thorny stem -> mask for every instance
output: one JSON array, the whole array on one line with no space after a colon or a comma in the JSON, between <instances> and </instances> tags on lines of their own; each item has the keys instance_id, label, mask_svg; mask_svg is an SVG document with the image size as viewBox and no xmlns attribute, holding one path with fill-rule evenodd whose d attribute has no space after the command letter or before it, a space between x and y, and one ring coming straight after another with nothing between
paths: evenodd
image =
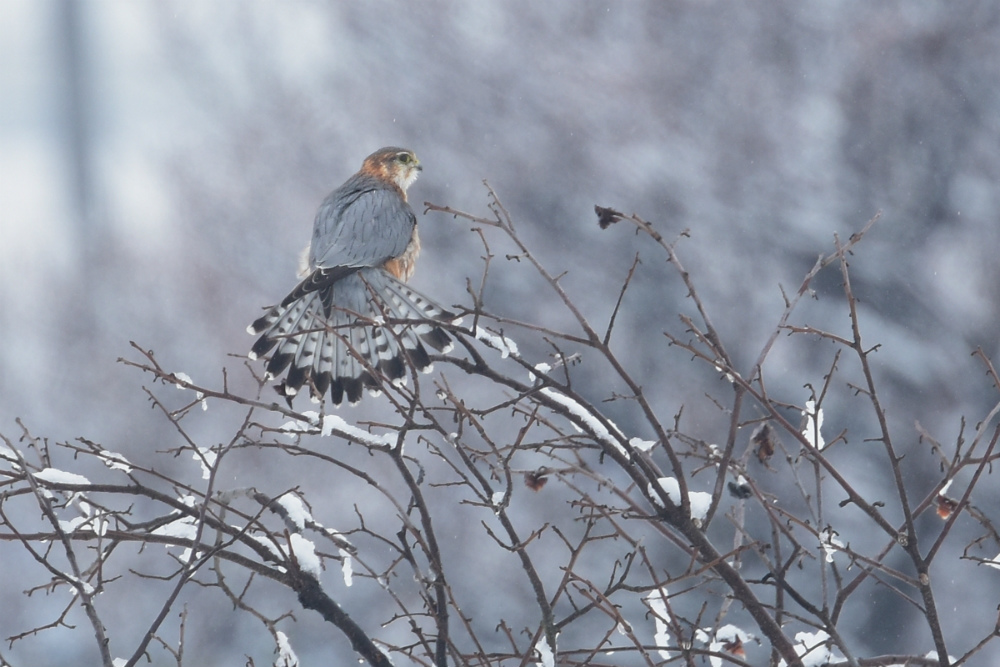
<instances>
[{"instance_id":1,"label":"thorny stem","mask_svg":"<svg viewBox=\"0 0 1000 667\"><path fill-rule=\"evenodd\" d=\"M949 659L930 580L929 563L920 553L918 536L899 463L901 458L895 452L885 413L878 396L876 385L868 358L871 351L864 348L856 304L852 291L846 256L840 252L840 266L844 284L844 290L849 308L853 338L852 345L860 361L868 391L868 397L879 424L882 443L888 458L904 518L904 531L899 534L899 544L909 556L918 575L920 592L924 605L924 612L942 667L948 667Z\"/></svg>"}]
</instances>

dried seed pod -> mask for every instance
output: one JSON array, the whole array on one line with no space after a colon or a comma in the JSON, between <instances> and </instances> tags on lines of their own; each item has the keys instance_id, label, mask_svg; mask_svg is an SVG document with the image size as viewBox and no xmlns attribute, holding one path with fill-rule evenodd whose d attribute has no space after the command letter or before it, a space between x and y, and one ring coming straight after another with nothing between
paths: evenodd
<instances>
[{"instance_id":1,"label":"dried seed pod","mask_svg":"<svg viewBox=\"0 0 1000 667\"><path fill-rule=\"evenodd\" d=\"M936 501L936 511L938 516L943 520L947 520L955 511L958 507L958 502L943 495L938 495Z\"/></svg>"},{"instance_id":2,"label":"dried seed pod","mask_svg":"<svg viewBox=\"0 0 1000 667\"><path fill-rule=\"evenodd\" d=\"M764 464L774 455L776 442L775 443L776 436L773 429L768 422L764 422L755 430L751 436L751 441L755 448L755 452L759 461Z\"/></svg>"},{"instance_id":3,"label":"dried seed pod","mask_svg":"<svg viewBox=\"0 0 1000 667\"><path fill-rule=\"evenodd\" d=\"M543 466L533 471L524 472L524 484L530 489L537 492L543 488L547 482L550 471L549 469Z\"/></svg>"}]
</instances>

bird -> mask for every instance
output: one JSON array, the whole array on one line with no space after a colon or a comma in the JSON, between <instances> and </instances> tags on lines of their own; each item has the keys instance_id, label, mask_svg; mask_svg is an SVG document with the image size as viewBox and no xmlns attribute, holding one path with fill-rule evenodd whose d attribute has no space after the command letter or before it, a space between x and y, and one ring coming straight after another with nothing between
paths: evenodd
<instances>
[{"instance_id":1,"label":"bird","mask_svg":"<svg viewBox=\"0 0 1000 667\"><path fill-rule=\"evenodd\" d=\"M432 369L427 346L446 355L455 344L443 325L460 321L455 315L406 284L413 274L420 247L416 217L407 200L407 191L423 168L413 151L397 147L383 147L365 158L359 171L325 197L316 214L310 243L301 255L298 285L279 303L247 327L249 333L259 336L248 355L253 361L271 353L265 368L265 381L271 381L287 370L286 378L274 387L290 404L305 385L313 402L321 402L328 391L331 402L339 407L345 397L352 405L359 402L364 391L380 394L385 379L397 385L405 383L409 366L425 373Z\"/></svg>"}]
</instances>

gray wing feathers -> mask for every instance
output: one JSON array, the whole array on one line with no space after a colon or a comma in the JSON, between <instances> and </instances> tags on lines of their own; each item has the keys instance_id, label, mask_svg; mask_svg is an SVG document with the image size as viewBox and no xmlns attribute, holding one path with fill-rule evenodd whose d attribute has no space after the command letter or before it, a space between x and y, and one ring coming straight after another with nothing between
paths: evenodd
<instances>
[{"instance_id":1,"label":"gray wing feathers","mask_svg":"<svg viewBox=\"0 0 1000 667\"><path fill-rule=\"evenodd\" d=\"M353 267L380 266L388 259L402 254L410 241L416 221L414 213L399 193L372 179L356 177L327 197L317 214L310 249L309 265L311 269L346 266Z\"/></svg>"}]
</instances>

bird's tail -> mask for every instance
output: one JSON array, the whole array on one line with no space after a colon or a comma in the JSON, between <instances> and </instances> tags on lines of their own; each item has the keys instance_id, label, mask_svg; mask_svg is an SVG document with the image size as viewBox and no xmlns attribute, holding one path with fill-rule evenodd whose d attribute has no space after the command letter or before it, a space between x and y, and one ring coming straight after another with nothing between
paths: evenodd
<instances>
[{"instance_id":1,"label":"bird's tail","mask_svg":"<svg viewBox=\"0 0 1000 667\"><path fill-rule=\"evenodd\" d=\"M363 268L345 275L335 275L328 283L314 276L301 284L279 305L274 307L247 328L251 334L260 335L249 354L252 360L271 352L266 368L266 379L275 378L287 369L287 377L276 388L289 399L307 385L314 401L319 401L328 391L332 402L338 406L345 396L353 404L359 401L365 388L377 394L385 380L395 383L405 382L408 365L427 373L432 368L426 345L443 354L453 349L453 341L446 331L434 322L457 322L456 316L379 268Z\"/></svg>"}]
</instances>

